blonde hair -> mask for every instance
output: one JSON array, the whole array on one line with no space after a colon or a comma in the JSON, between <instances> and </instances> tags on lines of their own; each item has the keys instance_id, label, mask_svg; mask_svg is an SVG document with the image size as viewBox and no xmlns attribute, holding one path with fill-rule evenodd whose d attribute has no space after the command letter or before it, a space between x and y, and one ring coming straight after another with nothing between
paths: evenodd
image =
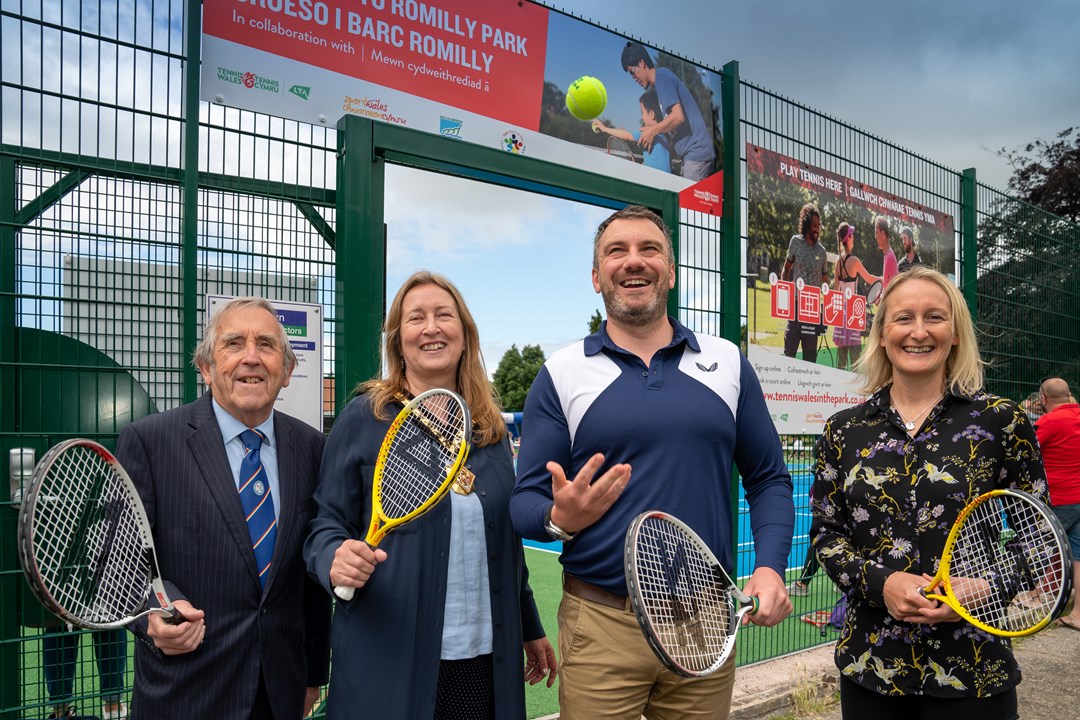
<instances>
[{"instance_id":1,"label":"blonde hair","mask_svg":"<svg viewBox=\"0 0 1080 720\"><path fill-rule=\"evenodd\" d=\"M446 291L452 297L462 323L464 346L456 377L457 391L468 405L472 417L474 441L477 446L487 446L501 441L507 432L494 388L488 379L480 349L477 325L456 286L445 277L425 270L414 272L399 288L388 310L383 328L385 347L385 365L380 376L360 383L355 389L356 394L367 393L370 397L373 414L381 420L390 420L389 405L408 392L405 361L401 346L401 328L405 295L414 288L425 285L434 285Z\"/></svg>"},{"instance_id":2,"label":"blonde hair","mask_svg":"<svg viewBox=\"0 0 1080 720\"><path fill-rule=\"evenodd\" d=\"M946 387L953 393L970 396L983 388L983 368L986 363L980 356L974 327L969 309L959 290L943 273L925 266L916 266L894 277L883 293L876 317L871 327L866 348L856 366L862 379L860 390L866 393L874 393L892 382L893 366L881 344L882 335L891 297L901 285L914 280L925 280L933 283L945 292L951 305L952 329L958 343L952 347L945 366Z\"/></svg>"}]
</instances>

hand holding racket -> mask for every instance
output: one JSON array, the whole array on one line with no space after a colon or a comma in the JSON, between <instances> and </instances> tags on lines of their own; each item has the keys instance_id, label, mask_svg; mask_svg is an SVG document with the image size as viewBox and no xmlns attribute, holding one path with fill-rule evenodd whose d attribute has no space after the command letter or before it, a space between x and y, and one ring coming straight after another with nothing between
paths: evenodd
<instances>
[{"instance_id":1,"label":"hand holding racket","mask_svg":"<svg viewBox=\"0 0 1080 720\"><path fill-rule=\"evenodd\" d=\"M1045 627L1064 610L1072 590L1072 557L1066 535L1057 518L1045 505L1029 494L1018 490L993 490L977 497L962 510L947 539L937 574L922 592L927 598L945 603L964 619L982 630L999 636L1016 637L1032 634Z\"/></svg>"},{"instance_id":2,"label":"hand holding racket","mask_svg":"<svg viewBox=\"0 0 1080 720\"><path fill-rule=\"evenodd\" d=\"M364 541L373 549L394 529L419 517L436 505L448 491L468 455L472 429L471 416L463 398L446 389L434 389L422 393L405 405L391 424L380 447L373 478L371 522ZM355 588L351 586L335 586L334 593L346 602L354 597Z\"/></svg>"},{"instance_id":3,"label":"hand holding racket","mask_svg":"<svg viewBox=\"0 0 1080 720\"><path fill-rule=\"evenodd\" d=\"M758 601L737 587L699 536L677 518L659 511L651 511L638 515L627 530L624 550L624 562L628 591L636 617L649 645L661 662L674 673L686 677L701 677L713 673L727 661L735 645L735 639L744 617L757 611Z\"/></svg>"},{"instance_id":4,"label":"hand holding racket","mask_svg":"<svg viewBox=\"0 0 1080 720\"><path fill-rule=\"evenodd\" d=\"M174 625L186 621L167 596L160 576L151 529L141 500L130 477L112 453L96 442L84 439L71 439L52 447L36 467L20 507L17 544L23 572L32 590L45 607L66 622L88 629L117 628L155 612ZM148 607L151 594L155 595L159 607Z\"/></svg>"}]
</instances>

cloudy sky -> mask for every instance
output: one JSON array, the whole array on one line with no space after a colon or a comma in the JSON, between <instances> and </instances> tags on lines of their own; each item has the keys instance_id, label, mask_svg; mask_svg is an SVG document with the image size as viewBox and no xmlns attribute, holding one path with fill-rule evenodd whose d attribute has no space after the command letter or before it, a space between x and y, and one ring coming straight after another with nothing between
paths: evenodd
<instances>
[{"instance_id":1,"label":"cloudy sky","mask_svg":"<svg viewBox=\"0 0 1080 720\"><path fill-rule=\"evenodd\" d=\"M977 168L979 181L1005 190L1010 166L991 152L1004 147L1012 150L1037 137L1052 138L1057 132L1080 123L1080 9L1075 0L907 0L893 3L853 3L840 0L667 0L662 3L637 0L551 0L544 3L717 69L732 59L739 61L741 78L833 116L953 169Z\"/></svg>"}]
</instances>

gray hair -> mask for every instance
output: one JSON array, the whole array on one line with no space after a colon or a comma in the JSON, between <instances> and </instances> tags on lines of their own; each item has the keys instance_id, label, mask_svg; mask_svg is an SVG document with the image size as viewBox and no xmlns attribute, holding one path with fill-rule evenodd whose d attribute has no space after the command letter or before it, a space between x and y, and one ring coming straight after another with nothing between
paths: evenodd
<instances>
[{"instance_id":1,"label":"gray hair","mask_svg":"<svg viewBox=\"0 0 1080 720\"><path fill-rule=\"evenodd\" d=\"M217 342L221 324L226 316L237 310L262 309L277 318L277 312L270 302L263 298L255 297L242 297L232 299L223 304L214 314L209 315L205 325L203 337L197 345L192 356L192 364L201 371L202 367L211 367L214 363L213 353ZM279 340L283 349L284 369L287 375L296 367L297 359L284 328L279 322L277 326L279 333Z\"/></svg>"}]
</instances>

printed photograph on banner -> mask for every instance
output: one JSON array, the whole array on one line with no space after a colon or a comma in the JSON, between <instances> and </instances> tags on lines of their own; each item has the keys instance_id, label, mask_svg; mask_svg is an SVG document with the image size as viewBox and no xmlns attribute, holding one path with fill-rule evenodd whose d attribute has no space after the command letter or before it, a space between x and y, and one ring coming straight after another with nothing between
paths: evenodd
<instances>
[{"instance_id":1,"label":"printed photograph on banner","mask_svg":"<svg viewBox=\"0 0 1080 720\"><path fill-rule=\"evenodd\" d=\"M552 13L548 22L547 54L540 119L540 133L568 141L623 163L631 163L681 177L690 185L707 179L722 167L721 76L694 64L558 13Z\"/></svg>"},{"instance_id":2,"label":"printed photograph on banner","mask_svg":"<svg viewBox=\"0 0 1080 720\"><path fill-rule=\"evenodd\" d=\"M952 216L790 157L747 144L747 180L748 201L746 260L747 353L759 376L779 433L820 433L825 420L840 408L860 402L854 370L863 350L882 293L894 276L914 265L927 265L955 278L957 250Z\"/></svg>"}]
</instances>

